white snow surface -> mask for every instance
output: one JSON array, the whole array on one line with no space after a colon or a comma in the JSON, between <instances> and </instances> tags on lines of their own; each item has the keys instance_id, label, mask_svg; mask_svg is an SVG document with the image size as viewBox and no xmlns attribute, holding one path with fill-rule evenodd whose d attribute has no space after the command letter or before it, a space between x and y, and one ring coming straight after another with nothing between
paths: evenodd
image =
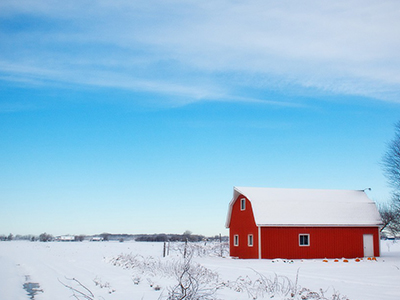
<instances>
[{"instance_id":1,"label":"white snow surface","mask_svg":"<svg viewBox=\"0 0 400 300\"><path fill-rule=\"evenodd\" d=\"M161 263L178 259L183 255L179 251L172 252L166 258L162 257L163 243L138 242L130 241L122 242L47 242L9 241L0 243L0 300L25 300L30 299L22 286L28 280L39 284L43 292L35 295L35 300L73 299L71 291L59 282L72 283L66 278L75 278L92 291L95 299L113 300L156 299L167 295L168 287L176 283L174 278L161 274L143 274L140 284L134 284L135 270L131 268L125 269L110 263L111 259L121 254L128 254L132 256L149 257ZM326 263L321 260L300 260L286 261L281 259L269 260L243 260L213 256L194 256L192 260L218 274L220 282L235 282L239 277L257 279L257 272L273 279L274 275L285 276L294 281L298 272L298 285L315 291L327 290L326 294L331 294L336 291L352 300L400 300L400 242L382 241L382 256L375 261L363 260L359 262L352 260L346 263L341 258L338 263L330 259ZM221 288L215 295L216 299L250 299L246 292L238 292L228 288ZM149 285L150 280L160 287L159 292Z\"/></svg>"},{"instance_id":2,"label":"white snow surface","mask_svg":"<svg viewBox=\"0 0 400 300\"><path fill-rule=\"evenodd\" d=\"M227 227L229 227L230 217L232 207L237 198L240 194L244 195L251 203L255 220L257 226L294 226L298 225L303 226L309 225L314 226L379 226L381 223L381 219L375 203L361 190L333 190L311 189L293 189L271 188L243 187L234 187L234 194L229 209L227 220Z\"/></svg>"}]
</instances>

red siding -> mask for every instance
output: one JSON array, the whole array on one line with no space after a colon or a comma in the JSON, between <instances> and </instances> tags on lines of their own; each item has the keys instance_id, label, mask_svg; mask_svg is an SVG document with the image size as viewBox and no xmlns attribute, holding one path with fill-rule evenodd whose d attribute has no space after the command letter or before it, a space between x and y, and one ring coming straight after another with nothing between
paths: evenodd
<instances>
[{"instance_id":1,"label":"red siding","mask_svg":"<svg viewBox=\"0 0 400 300\"><path fill-rule=\"evenodd\" d=\"M258 258L258 228L255 223L253 212L251 204L249 200L243 196L239 196L234 203L232 209L231 216L231 220L229 228L230 230L230 255L234 257L245 258ZM248 246L248 237L249 233L253 235L253 246L251 247ZM246 203L245 210L241 210L240 203L240 199L245 198ZM239 235L239 246L234 246L234 235Z\"/></svg>"},{"instance_id":2,"label":"red siding","mask_svg":"<svg viewBox=\"0 0 400 300\"><path fill-rule=\"evenodd\" d=\"M363 238L363 234L372 234L374 242L374 255L379 257L379 229L376 227L287 227L263 227L261 230L262 258L266 258L270 259L277 258L295 259L324 258L340 258L344 257L349 258L364 257ZM299 234L310 234L310 246L299 246Z\"/></svg>"}]
</instances>

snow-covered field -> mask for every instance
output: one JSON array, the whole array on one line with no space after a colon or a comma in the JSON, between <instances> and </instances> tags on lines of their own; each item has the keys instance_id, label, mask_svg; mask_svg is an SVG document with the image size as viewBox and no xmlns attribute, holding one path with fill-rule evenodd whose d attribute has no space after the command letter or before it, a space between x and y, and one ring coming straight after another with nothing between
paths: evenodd
<instances>
[{"instance_id":1,"label":"snow-covered field","mask_svg":"<svg viewBox=\"0 0 400 300\"><path fill-rule=\"evenodd\" d=\"M163 258L163 243L154 243L127 241L122 243L116 242L42 242L13 241L0 243L0 300L25 300L30 298L23 286L34 282L38 291L33 298L37 300L74 299L116 299L120 300L145 299L166 299L178 282L176 274L184 268L182 251L174 249L183 245L173 244L168 257ZM294 284L298 273L297 290L301 287L317 292L321 295L320 288L324 291L326 299L331 299L335 291L341 295L337 299L365 300L400 300L400 242L382 241L382 255L375 261L367 260L343 262L341 258L339 262L318 260L241 260L208 255L199 256L194 254L191 263L195 267L196 272L202 272L206 282L200 283L207 293L211 287L220 287L213 296L216 299L251 299L248 292L258 295L258 299L263 299L260 290L255 290L256 282L259 289L261 282L277 279L275 288L284 290L289 284L286 277ZM287 299L282 296L283 292L275 294L275 299Z\"/></svg>"}]
</instances>

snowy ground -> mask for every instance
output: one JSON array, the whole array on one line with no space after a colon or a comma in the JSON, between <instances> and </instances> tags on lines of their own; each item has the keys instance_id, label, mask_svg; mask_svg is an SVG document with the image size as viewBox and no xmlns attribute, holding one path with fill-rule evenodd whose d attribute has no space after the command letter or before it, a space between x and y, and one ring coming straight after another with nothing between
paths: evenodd
<instances>
[{"instance_id":1,"label":"snowy ground","mask_svg":"<svg viewBox=\"0 0 400 300\"><path fill-rule=\"evenodd\" d=\"M61 283L73 287L94 299L116 300L149 299L166 299L170 290L177 282L176 278L169 273L182 259L182 252L171 250L169 257L163 258L163 243L129 242L51 242L47 243L22 241L12 241L10 242L0 242L0 300L26 300L30 298L22 286L29 282L39 284L39 291L33 298L38 300L70 299L74 292ZM353 259L348 262L328 260L285 261L281 260L240 260L207 255L203 256L193 255L192 264L199 264L207 269L221 287L214 295L216 299L250 299L247 291L239 286L259 278L261 274L273 280L276 275L285 276L294 282L298 271L298 286L315 291L324 290L328 300L335 291L352 300L400 300L400 242L382 241L382 256L375 261L363 260L357 262ZM71 280L73 277L92 292L93 296L76 282ZM80 292L75 292L75 298L84 299ZM277 296L273 299L285 299ZM285 280L284 276L279 279ZM209 286L214 284L213 280Z\"/></svg>"}]
</instances>

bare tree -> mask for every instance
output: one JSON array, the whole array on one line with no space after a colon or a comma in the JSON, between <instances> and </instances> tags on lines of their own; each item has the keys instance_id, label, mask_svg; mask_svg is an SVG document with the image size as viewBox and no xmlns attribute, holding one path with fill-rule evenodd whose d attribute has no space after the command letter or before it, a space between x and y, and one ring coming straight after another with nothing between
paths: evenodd
<instances>
[{"instance_id":1,"label":"bare tree","mask_svg":"<svg viewBox=\"0 0 400 300\"><path fill-rule=\"evenodd\" d=\"M46 232L39 235L39 240L42 242L47 242L53 240L53 236L49 234L47 234Z\"/></svg>"},{"instance_id":2,"label":"bare tree","mask_svg":"<svg viewBox=\"0 0 400 300\"><path fill-rule=\"evenodd\" d=\"M394 201L391 203L387 204L383 204L379 206L379 211L381 216L382 222L381 232L389 233L390 235L395 236L396 236L397 232L400 232L400 226L399 209L397 209L394 205Z\"/></svg>"},{"instance_id":3,"label":"bare tree","mask_svg":"<svg viewBox=\"0 0 400 300\"><path fill-rule=\"evenodd\" d=\"M383 164L384 172L389 182L393 189L393 194L390 205L385 205L380 207L380 211L382 219L384 226L381 230L385 230L390 232L391 234L395 235L400 232L400 120L395 126L395 135L393 139L389 144L386 152L383 158Z\"/></svg>"},{"instance_id":4,"label":"bare tree","mask_svg":"<svg viewBox=\"0 0 400 300\"><path fill-rule=\"evenodd\" d=\"M383 158L383 163L385 174L388 179L390 184L393 188L396 193L400 193L400 120L395 126L395 136L392 141L388 144L388 148Z\"/></svg>"}]
</instances>

